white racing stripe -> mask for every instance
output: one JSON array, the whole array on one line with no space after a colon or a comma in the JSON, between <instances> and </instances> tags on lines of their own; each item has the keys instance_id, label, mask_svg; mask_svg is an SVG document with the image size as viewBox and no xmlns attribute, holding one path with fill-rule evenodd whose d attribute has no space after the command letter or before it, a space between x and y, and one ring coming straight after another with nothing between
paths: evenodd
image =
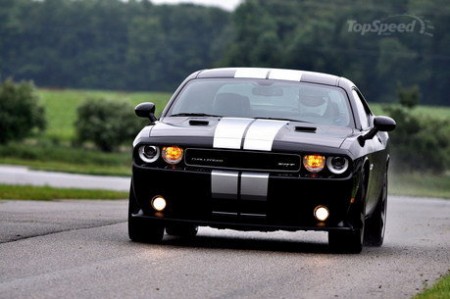
<instances>
[{"instance_id":1,"label":"white racing stripe","mask_svg":"<svg viewBox=\"0 0 450 299\"><path fill-rule=\"evenodd\" d=\"M241 186L240 191L242 199L253 200L267 200L267 196L269 179L269 173L259 173L243 172L241 175Z\"/></svg>"},{"instance_id":2,"label":"white racing stripe","mask_svg":"<svg viewBox=\"0 0 450 299\"><path fill-rule=\"evenodd\" d=\"M244 146L244 150L253 150L270 151L272 150L273 142L280 129L286 125L288 121L266 120L259 119L254 122L249 128L245 137Z\"/></svg>"},{"instance_id":3,"label":"white racing stripe","mask_svg":"<svg viewBox=\"0 0 450 299\"><path fill-rule=\"evenodd\" d=\"M246 130L250 123L254 121L253 119L239 118L222 118L219 122L215 130L213 143L213 147L217 148L240 149L243 138Z\"/></svg>"},{"instance_id":4,"label":"white racing stripe","mask_svg":"<svg viewBox=\"0 0 450 299\"><path fill-rule=\"evenodd\" d=\"M267 200L268 187L269 181L269 173L245 172L240 173L237 171L232 171L212 170L211 175L211 193L213 198L233 199L237 199L239 198L245 200L256 200L263 201ZM240 190L237 189L240 184Z\"/></svg>"},{"instance_id":5,"label":"white racing stripe","mask_svg":"<svg viewBox=\"0 0 450 299\"><path fill-rule=\"evenodd\" d=\"M271 120L238 118L222 118L215 129L213 145L214 148L237 149L241 149L242 142L244 150L271 151L275 137L278 133L288 122L284 121ZM211 193L213 198L253 200L267 200L268 187L269 183L269 173L247 172L216 170L212 170L211 175Z\"/></svg>"},{"instance_id":6,"label":"white racing stripe","mask_svg":"<svg viewBox=\"0 0 450 299\"><path fill-rule=\"evenodd\" d=\"M302 76L302 72L297 70L275 69L253 68L241 68L236 70L234 77L237 78L244 78L265 79L286 80L299 82Z\"/></svg>"},{"instance_id":7,"label":"white racing stripe","mask_svg":"<svg viewBox=\"0 0 450 299\"><path fill-rule=\"evenodd\" d=\"M268 79L285 80L293 81L297 81L300 82L302 75L302 71L290 70L275 69L270 71Z\"/></svg>"},{"instance_id":8,"label":"white racing stripe","mask_svg":"<svg viewBox=\"0 0 450 299\"><path fill-rule=\"evenodd\" d=\"M236 78L249 78L262 79L266 79L267 75L269 71L268 69L258 68L240 68L242 69L237 69L234 76Z\"/></svg>"},{"instance_id":9,"label":"white racing stripe","mask_svg":"<svg viewBox=\"0 0 450 299\"><path fill-rule=\"evenodd\" d=\"M215 130L213 144L213 148L241 149L242 140L244 143L243 149L248 150L272 151L273 142L280 129L284 127L288 122L287 121L269 120L260 119L256 120L244 118L222 118L218 124Z\"/></svg>"},{"instance_id":10,"label":"white racing stripe","mask_svg":"<svg viewBox=\"0 0 450 299\"><path fill-rule=\"evenodd\" d=\"M211 173L211 193L213 198L218 198L237 199L238 193L238 186L239 172L235 171L227 171L213 170Z\"/></svg>"}]
</instances>

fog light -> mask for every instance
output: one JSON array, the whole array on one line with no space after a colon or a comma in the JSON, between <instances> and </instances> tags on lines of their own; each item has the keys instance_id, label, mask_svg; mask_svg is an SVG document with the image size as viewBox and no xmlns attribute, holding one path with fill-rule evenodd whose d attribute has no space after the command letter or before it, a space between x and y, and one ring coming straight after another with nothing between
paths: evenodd
<instances>
[{"instance_id":1,"label":"fog light","mask_svg":"<svg viewBox=\"0 0 450 299\"><path fill-rule=\"evenodd\" d=\"M329 216L329 210L325 207L323 206L319 206L315 208L314 212L314 216L315 216L317 220L321 221L325 221Z\"/></svg>"},{"instance_id":2,"label":"fog light","mask_svg":"<svg viewBox=\"0 0 450 299\"><path fill-rule=\"evenodd\" d=\"M167 205L166 201L163 197L159 196L156 196L156 197L152 199L151 204L153 208L154 209L159 212L161 212L165 209Z\"/></svg>"}]
</instances>

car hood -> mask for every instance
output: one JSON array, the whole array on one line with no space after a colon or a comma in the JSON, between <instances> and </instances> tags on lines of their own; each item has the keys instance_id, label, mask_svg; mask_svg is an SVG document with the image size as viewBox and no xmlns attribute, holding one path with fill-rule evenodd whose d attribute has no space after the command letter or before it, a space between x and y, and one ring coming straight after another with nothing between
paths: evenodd
<instances>
[{"instance_id":1,"label":"car hood","mask_svg":"<svg viewBox=\"0 0 450 299\"><path fill-rule=\"evenodd\" d=\"M354 130L348 127L321 125L290 121L245 118L211 117L167 117L158 122L148 130L144 130L140 133L146 135L158 143L172 142L181 145L201 146L219 148L227 148L270 151L279 149L283 150L294 147L298 149L313 146L340 148L345 139L354 135Z\"/></svg>"}]
</instances>

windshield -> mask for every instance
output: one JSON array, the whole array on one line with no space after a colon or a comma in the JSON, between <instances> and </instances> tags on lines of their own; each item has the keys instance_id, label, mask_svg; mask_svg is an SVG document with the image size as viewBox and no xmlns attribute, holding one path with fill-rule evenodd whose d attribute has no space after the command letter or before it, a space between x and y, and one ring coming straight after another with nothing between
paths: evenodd
<instances>
[{"instance_id":1,"label":"windshield","mask_svg":"<svg viewBox=\"0 0 450 299\"><path fill-rule=\"evenodd\" d=\"M318 84L272 80L238 79L229 78L225 79L198 79L190 81L182 90L170 108L166 116L203 116L236 117L278 119L329 125L346 126L353 126L351 112L347 97L341 88Z\"/></svg>"}]
</instances>

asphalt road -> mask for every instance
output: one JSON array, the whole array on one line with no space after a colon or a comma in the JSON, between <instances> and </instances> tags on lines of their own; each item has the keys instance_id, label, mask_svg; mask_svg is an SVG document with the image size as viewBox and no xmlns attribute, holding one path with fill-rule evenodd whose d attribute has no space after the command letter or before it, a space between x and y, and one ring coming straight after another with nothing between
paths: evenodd
<instances>
[{"instance_id":1,"label":"asphalt road","mask_svg":"<svg viewBox=\"0 0 450 299\"><path fill-rule=\"evenodd\" d=\"M0 298L409 298L450 270L450 201L399 197L390 197L386 242L382 248L365 248L360 255L333 254L328 247L325 233L307 232L249 233L201 228L197 239L189 243L166 236L162 245L150 245L133 243L128 240L126 225L127 202L123 201L72 201L50 202L0 201Z\"/></svg>"}]
</instances>

